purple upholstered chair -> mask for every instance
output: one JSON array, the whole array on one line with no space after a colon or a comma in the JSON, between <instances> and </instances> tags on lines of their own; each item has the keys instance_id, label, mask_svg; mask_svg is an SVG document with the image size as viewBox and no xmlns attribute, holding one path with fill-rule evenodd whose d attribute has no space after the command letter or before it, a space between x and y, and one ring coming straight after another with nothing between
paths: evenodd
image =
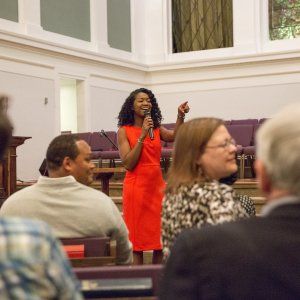
<instances>
[{"instance_id":1,"label":"purple upholstered chair","mask_svg":"<svg viewBox=\"0 0 300 300\"><path fill-rule=\"evenodd\" d=\"M166 128L166 129L173 130L175 127L175 123L164 123L166 124L162 124L160 125Z\"/></svg>"},{"instance_id":2,"label":"purple upholstered chair","mask_svg":"<svg viewBox=\"0 0 300 300\"><path fill-rule=\"evenodd\" d=\"M253 132L250 146L247 146L243 147L243 151L245 163L246 164L247 162L250 166L251 172L252 177L255 177L254 165L256 148L255 145L255 136L257 131L261 124L261 123L254 125L253 130Z\"/></svg>"},{"instance_id":3,"label":"purple upholstered chair","mask_svg":"<svg viewBox=\"0 0 300 300\"><path fill-rule=\"evenodd\" d=\"M162 165L165 171L167 171L169 167L171 158L172 157L173 147L173 142L167 142L161 141L162 147L161 159ZM160 124L164 127L169 130L173 130L175 127L175 123L166 123L164 124Z\"/></svg>"},{"instance_id":4,"label":"purple upholstered chair","mask_svg":"<svg viewBox=\"0 0 300 300\"><path fill-rule=\"evenodd\" d=\"M152 280L153 292L153 296L158 296L159 287L163 272L163 265L132 265L130 266L117 266L85 268L74 268L74 271L78 279L81 280L107 279L142 278L151 278Z\"/></svg>"},{"instance_id":5,"label":"purple upholstered chair","mask_svg":"<svg viewBox=\"0 0 300 300\"><path fill-rule=\"evenodd\" d=\"M102 165L102 160L106 159L110 161L110 167L115 166L115 161L116 159L120 159L119 152L115 145L117 145L117 133L114 131L107 131L105 132L106 136L101 133L103 132L93 132L91 136L90 147L91 145L92 154L92 158L95 159L99 159L99 163L101 167Z\"/></svg>"},{"instance_id":6,"label":"purple upholstered chair","mask_svg":"<svg viewBox=\"0 0 300 300\"><path fill-rule=\"evenodd\" d=\"M264 122L268 120L268 118L262 118L259 120L259 124L263 124Z\"/></svg>"},{"instance_id":7,"label":"purple upholstered chair","mask_svg":"<svg viewBox=\"0 0 300 300\"><path fill-rule=\"evenodd\" d=\"M258 124L258 119L241 119L239 120L231 120L230 126L231 125L254 125Z\"/></svg>"},{"instance_id":8,"label":"purple upholstered chair","mask_svg":"<svg viewBox=\"0 0 300 300\"><path fill-rule=\"evenodd\" d=\"M236 141L238 146L238 150L237 152L238 158L240 161L240 178L244 178L245 166L245 158L243 150L246 147L250 146L253 138L253 132L254 126L252 125L228 125L226 126L230 134Z\"/></svg>"}]
</instances>

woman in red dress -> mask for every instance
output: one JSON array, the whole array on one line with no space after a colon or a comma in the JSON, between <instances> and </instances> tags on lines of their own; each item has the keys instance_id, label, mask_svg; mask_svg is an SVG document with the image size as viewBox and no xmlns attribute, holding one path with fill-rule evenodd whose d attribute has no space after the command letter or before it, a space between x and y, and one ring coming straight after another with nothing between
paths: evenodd
<instances>
[{"instance_id":1,"label":"woman in red dress","mask_svg":"<svg viewBox=\"0 0 300 300\"><path fill-rule=\"evenodd\" d=\"M169 142L173 141L178 127L183 123L185 114L190 110L186 101L178 107L178 114L176 124L174 130L169 130L161 125L162 116L155 97L149 89L141 88L132 92L125 101L118 116L118 140L120 156L127 171L123 186L123 212L125 221L129 231L129 237L133 245L133 252L134 264L143 264L143 251L153 250L153 263L160 263L162 258L161 231L161 211L163 194L165 186L160 166L161 148L161 140Z\"/></svg>"}]
</instances>

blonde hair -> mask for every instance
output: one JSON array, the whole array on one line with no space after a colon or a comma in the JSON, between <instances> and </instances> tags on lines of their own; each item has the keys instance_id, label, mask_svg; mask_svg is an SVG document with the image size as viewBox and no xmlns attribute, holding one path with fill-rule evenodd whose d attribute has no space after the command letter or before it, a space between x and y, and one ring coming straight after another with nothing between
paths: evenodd
<instances>
[{"instance_id":1,"label":"blonde hair","mask_svg":"<svg viewBox=\"0 0 300 300\"><path fill-rule=\"evenodd\" d=\"M175 140L171 166L168 173L166 193L171 193L176 192L177 188L182 184L191 184L197 180L201 180L199 169L197 162L198 158L202 155L208 142L213 134L219 126L224 125L223 121L221 119L213 118L197 118L187 122L180 126L177 132Z\"/></svg>"}]
</instances>

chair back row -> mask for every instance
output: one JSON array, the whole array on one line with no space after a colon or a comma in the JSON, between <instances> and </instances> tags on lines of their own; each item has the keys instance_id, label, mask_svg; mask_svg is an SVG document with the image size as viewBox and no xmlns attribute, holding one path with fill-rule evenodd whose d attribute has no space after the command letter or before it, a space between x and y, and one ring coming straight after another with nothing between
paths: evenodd
<instances>
[{"instance_id":1,"label":"chair back row","mask_svg":"<svg viewBox=\"0 0 300 300\"><path fill-rule=\"evenodd\" d=\"M109 159L114 166L114 161L120 159L119 152L113 144L117 145L117 133L114 131L106 131L107 138L100 132L90 132L78 133L77 135L84 140L91 146L92 154L92 158L101 161L104 159ZM229 120L225 121L225 125L232 136L236 141L239 146L238 153L241 154L243 153L243 147L248 153L249 149L246 147L251 147L250 153L254 152L255 140L255 134L258 128L263 122L267 120L266 117L262 119L251 119L233 120ZM171 159L173 147L173 142L166 142L162 141L162 161ZM176 123L166 123L161 125L170 130L174 129Z\"/></svg>"},{"instance_id":2,"label":"chair back row","mask_svg":"<svg viewBox=\"0 0 300 300\"><path fill-rule=\"evenodd\" d=\"M267 119L268 118L262 118L260 119L238 119L226 120L225 123L227 125L255 125L264 123Z\"/></svg>"},{"instance_id":3,"label":"chair back row","mask_svg":"<svg viewBox=\"0 0 300 300\"><path fill-rule=\"evenodd\" d=\"M107 159L111 161L111 165L114 165L114 160L120 159L119 153L117 145L117 133L114 131L105 131L103 135L102 131L100 132L85 132L74 134L76 135L80 138L84 140L90 145L92 153L92 159L99 159L99 161L102 161L103 159Z\"/></svg>"},{"instance_id":4,"label":"chair back row","mask_svg":"<svg viewBox=\"0 0 300 300\"><path fill-rule=\"evenodd\" d=\"M236 140L237 144L243 147L251 146L255 144L255 134L257 130L261 124L258 123L254 125L252 124L225 124L226 127L232 137ZM173 143L167 142L162 142L163 151L168 152L164 149L172 149L173 145Z\"/></svg>"},{"instance_id":5,"label":"chair back row","mask_svg":"<svg viewBox=\"0 0 300 300\"><path fill-rule=\"evenodd\" d=\"M87 142L91 147L91 151L104 151L117 150L114 145L117 145L117 135L116 131L106 131L107 138L100 132L88 132L76 133L79 137ZM265 117L261 119L253 119L229 120L225 121L225 126L232 125L251 125L255 127L267 120ZM173 130L175 126L175 123L166 123L161 125L170 130ZM169 143L165 143L162 147L168 148L172 148ZM242 142L241 145L247 144L247 142L243 140L243 144ZM233 127L232 131L237 132L235 128ZM239 137L236 139L240 139Z\"/></svg>"},{"instance_id":6,"label":"chair back row","mask_svg":"<svg viewBox=\"0 0 300 300\"><path fill-rule=\"evenodd\" d=\"M100 132L88 132L78 133L77 135L88 143L91 147L92 152L97 153L98 157L100 152L104 153L105 151L109 151L106 154L107 158L119 158L118 151L114 145L117 145L117 133L114 131L106 131L107 138ZM268 119L264 118L262 119L252 119L230 120L225 121L226 126L239 145L246 146L254 145L254 134L261 123ZM176 123L166 123L161 125L170 130L174 129ZM166 142L162 142L162 148L172 149L173 143Z\"/></svg>"},{"instance_id":7,"label":"chair back row","mask_svg":"<svg viewBox=\"0 0 300 300\"><path fill-rule=\"evenodd\" d=\"M86 141L90 146L92 151L100 151L117 150L114 144L117 145L117 133L114 131L107 131L104 133L108 136L106 137L100 132L87 132L77 133L76 135L80 138Z\"/></svg>"}]
</instances>

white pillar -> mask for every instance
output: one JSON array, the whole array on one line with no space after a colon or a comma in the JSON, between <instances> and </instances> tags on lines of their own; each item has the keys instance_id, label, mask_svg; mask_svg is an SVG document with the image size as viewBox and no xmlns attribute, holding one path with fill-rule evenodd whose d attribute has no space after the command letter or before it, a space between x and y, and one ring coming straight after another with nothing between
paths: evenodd
<instances>
[{"instance_id":1,"label":"white pillar","mask_svg":"<svg viewBox=\"0 0 300 300\"><path fill-rule=\"evenodd\" d=\"M143 63L151 64L152 63L160 63L164 60L167 49L167 1L165 0L131 0L131 17L132 39L132 51L137 60Z\"/></svg>"},{"instance_id":2,"label":"white pillar","mask_svg":"<svg viewBox=\"0 0 300 300\"><path fill-rule=\"evenodd\" d=\"M41 21L40 4L40 0L20 0L18 1L19 9L19 23L22 25L24 33L33 36L40 35L42 32Z\"/></svg>"},{"instance_id":3,"label":"white pillar","mask_svg":"<svg viewBox=\"0 0 300 300\"><path fill-rule=\"evenodd\" d=\"M146 43L146 38L148 38L145 31L146 25L146 21L145 21L147 13L146 12L147 4L148 0L131 0L131 31L132 53L135 60L141 63L145 63L146 57L145 59Z\"/></svg>"},{"instance_id":4,"label":"white pillar","mask_svg":"<svg viewBox=\"0 0 300 300\"><path fill-rule=\"evenodd\" d=\"M91 42L95 51L98 52L105 52L109 48L107 34L107 0L91 0L90 3L90 16L91 38Z\"/></svg>"},{"instance_id":5,"label":"white pillar","mask_svg":"<svg viewBox=\"0 0 300 300\"><path fill-rule=\"evenodd\" d=\"M247 54L256 53L258 48L260 47L260 40L257 34L260 34L259 27L260 29L260 17L259 0L233 0L233 25L234 47L236 48L235 53L238 54Z\"/></svg>"},{"instance_id":6,"label":"white pillar","mask_svg":"<svg viewBox=\"0 0 300 300\"><path fill-rule=\"evenodd\" d=\"M150 64L155 63L159 63L163 62L168 52L168 24L169 20L168 7L168 1L164 0L153 0L151 1L147 1L146 14L146 20L145 35L152 38L150 39L146 39L146 45L145 50L146 62Z\"/></svg>"}]
</instances>

